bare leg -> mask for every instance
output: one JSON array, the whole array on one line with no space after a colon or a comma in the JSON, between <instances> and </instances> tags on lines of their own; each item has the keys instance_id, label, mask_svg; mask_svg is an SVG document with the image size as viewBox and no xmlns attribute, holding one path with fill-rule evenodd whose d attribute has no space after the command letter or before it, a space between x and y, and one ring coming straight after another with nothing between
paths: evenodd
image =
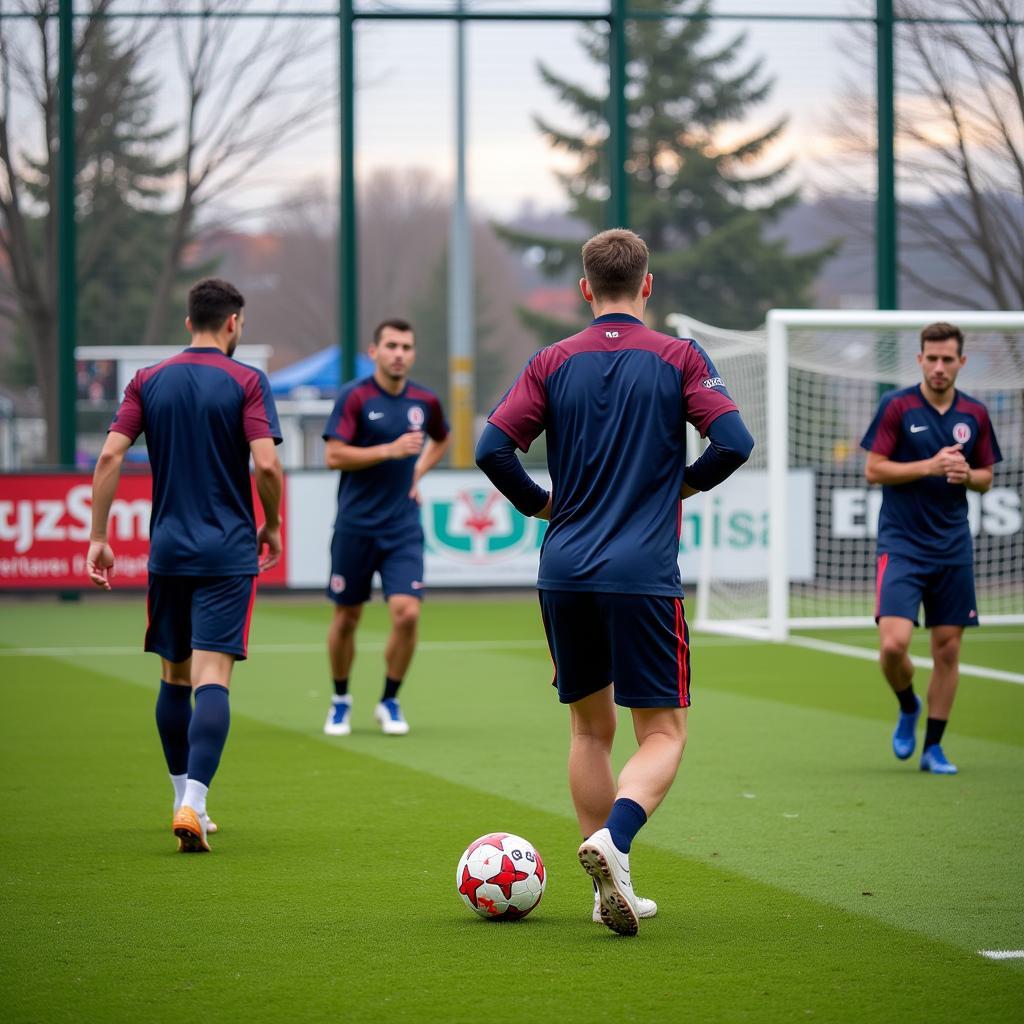
<instances>
[{"instance_id":1,"label":"bare leg","mask_svg":"<svg viewBox=\"0 0 1024 1024\"><path fill-rule=\"evenodd\" d=\"M620 775L616 798L628 798L639 804L649 817L660 804L674 781L686 742L687 708L631 708L635 732L639 745L638 749L625 765Z\"/></svg>"},{"instance_id":2,"label":"bare leg","mask_svg":"<svg viewBox=\"0 0 1024 1024\"><path fill-rule=\"evenodd\" d=\"M908 656L909 645L914 625L911 620L893 616L884 616L879 619L880 651L880 664L884 675L893 691L898 693L912 684L914 667Z\"/></svg>"},{"instance_id":3,"label":"bare leg","mask_svg":"<svg viewBox=\"0 0 1024 1024\"><path fill-rule=\"evenodd\" d=\"M959 657L963 628L958 626L936 626L931 631L931 651L934 663L928 691L928 714L930 718L948 721L958 686L959 672Z\"/></svg>"},{"instance_id":4,"label":"bare leg","mask_svg":"<svg viewBox=\"0 0 1024 1024\"><path fill-rule=\"evenodd\" d=\"M410 665L416 646L421 603L417 598L407 595L393 595L387 602L392 625L392 629L387 642L385 652L386 671L389 678L399 680L403 679Z\"/></svg>"},{"instance_id":5,"label":"bare leg","mask_svg":"<svg viewBox=\"0 0 1024 1024\"><path fill-rule=\"evenodd\" d=\"M362 613L363 605L335 605L334 612L328 631L328 652L333 679L348 679L355 654L355 635Z\"/></svg>"},{"instance_id":6,"label":"bare leg","mask_svg":"<svg viewBox=\"0 0 1024 1024\"><path fill-rule=\"evenodd\" d=\"M171 685L192 687L191 670L191 658L176 663L161 657L161 679Z\"/></svg>"},{"instance_id":7,"label":"bare leg","mask_svg":"<svg viewBox=\"0 0 1024 1024\"><path fill-rule=\"evenodd\" d=\"M603 826L611 810L615 797L615 789L611 761L611 750L616 728L616 712L612 696L612 687L608 686L600 691L569 705L571 737L568 765L570 789L582 835L589 836Z\"/></svg>"},{"instance_id":8,"label":"bare leg","mask_svg":"<svg viewBox=\"0 0 1024 1024\"><path fill-rule=\"evenodd\" d=\"M217 684L229 688L232 673L235 661L235 655L220 652L201 650L194 650L191 662L191 678L193 689L209 684Z\"/></svg>"}]
</instances>

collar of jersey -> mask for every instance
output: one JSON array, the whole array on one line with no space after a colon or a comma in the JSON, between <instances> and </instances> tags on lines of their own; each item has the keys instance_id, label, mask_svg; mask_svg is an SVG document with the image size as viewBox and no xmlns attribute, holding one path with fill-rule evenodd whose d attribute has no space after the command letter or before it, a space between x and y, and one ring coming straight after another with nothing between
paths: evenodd
<instances>
[{"instance_id":1,"label":"collar of jersey","mask_svg":"<svg viewBox=\"0 0 1024 1024\"><path fill-rule=\"evenodd\" d=\"M383 388L372 374L367 378L382 396L391 399L402 399L406 394L410 383L407 377L404 383L402 390L397 394L392 394Z\"/></svg>"},{"instance_id":2,"label":"collar of jersey","mask_svg":"<svg viewBox=\"0 0 1024 1024\"><path fill-rule=\"evenodd\" d=\"M629 314L623 313L608 313L595 318L592 322L592 326L602 325L609 323L625 323L635 325L644 326L643 321Z\"/></svg>"},{"instance_id":3,"label":"collar of jersey","mask_svg":"<svg viewBox=\"0 0 1024 1024\"><path fill-rule=\"evenodd\" d=\"M193 346L189 345L183 350L184 352L208 354L215 353L227 356L221 349L215 346Z\"/></svg>"}]
</instances>

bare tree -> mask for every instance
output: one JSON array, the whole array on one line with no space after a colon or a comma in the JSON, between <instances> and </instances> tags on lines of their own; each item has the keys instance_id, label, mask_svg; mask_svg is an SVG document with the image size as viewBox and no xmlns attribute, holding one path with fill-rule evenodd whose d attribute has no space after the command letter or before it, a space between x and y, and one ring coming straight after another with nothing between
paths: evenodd
<instances>
[{"instance_id":1,"label":"bare tree","mask_svg":"<svg viewBox=\"0 0 1024 1024\"><path fill-rule=\"evenodd\" d=\"M56 26L48 0L21 0L15 10L33 17L15 30L9 21L0 19L0 211L3 215L0 247L7 261L14 302L27 330L47 426L47 460L55 463L59 459L57 372L57 299L58 277L57 194L59 155L58 128L58 71ZM118 32L111 56L89 89L80 95L75 142L80 149L109 111L122 103L128 91L138 87L130 73L152 38L153 24L129 23ZM82 20L73 46L76 66L108 25L105 19L113 0L94 0L90 16ZM104 226L100 224L89 245L80 255L79 276L88 275L101 255Z\"/></svg>"},{"instance_id":2,"label":"bare tree","mask_svg":"<svg viewBox=\"0 0 1024 1024\"><path fill-rule=\"evenodd\" d=\"M900 270L902 278L936 301L968 308L1018 309L1024 306L1024 0L898 0L896 38L897 181L900 192ZM871 176L865 162L875 153L876 106L874 96L859 85L852 85L837 115L835 137L842 142L843 158L852 181L860 171L860 184L850 189L868 194L862 183ZM861 54L873 53L873 34L861 31ZM861 74L860 82L874 80Z\"/></svg>"},{"instance_id":3,"label":"bare tree","mask_svg":"<svg viewBox=\"0 0 1024 1024\"><path fill-rule=\"evenodd\" d=\"M317 68L317 59L324 53L331 36L308 21L266 19L256 24L232 17L245 9L247 0L204 0L198 19L176 20L174 45L184 85L184 135L179 159L180 187L164 261L142 343L154 344L164 331L175 284L181 274L182 258L202 208L216 198L221 200L246 181L274 154L278 154L311 130L337 106L337 91L323 86L324 67ZM287 15L287 0L278 0L277 13ZM184 6L175 0L175 10Z\"/></svg>"},{"instance_id":4,"label":"bare tree","mask_svg":"<svg viewBox=\"0 0 1024 1024\"><path fill-rule=\"evenodd\" d=\"M179 13L178 1L143 6L137 18L114 18L113 0L93 0L87 16L75 19L75 67L104 33L113 43L99 72L106 80L76 83L77 215L90 218L90 234L81 238L76 258L79 281L88 281L93 268L119 244L118 223L92 208L91 173L81 158L91 158L87 141L111 119L129 91L167 77L165 67L179 69L184 87L179 111L159 108L160 119L182 126L173 140L169 129L153 132L148 125L124 124L125 131L142 133L163 164L159 180L148 180L139 169L124 195L130 207L160 211L163 219L162 257L141 340L149 345L161 341L187 246L193 237L200 212L215 198L224 203L304 134L313 131L336 104L336 88L322 84L330 62L321 59L331 38L327 23L272 17L260 20L233 17L244 12L245 0L205 0L199 8L187 7L194 17L166 20L145 15ZM18 12L32 17L16 26L0 17L0 208L4 222L0 237L20 318L27 331L48 427L47 459L58 459L57 354L57 172L59 163L56 18L48 0L16 0ZM287 16L288 3L278 0L277 12ZM124 166L107 169L114 176L126 174ZM151 67L148 80L140 69Z\"/></svg>"}]
</instances>

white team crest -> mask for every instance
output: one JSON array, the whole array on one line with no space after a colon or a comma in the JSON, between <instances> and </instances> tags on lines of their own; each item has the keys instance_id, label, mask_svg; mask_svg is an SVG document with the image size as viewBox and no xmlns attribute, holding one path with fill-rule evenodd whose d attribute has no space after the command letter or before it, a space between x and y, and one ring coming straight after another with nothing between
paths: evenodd
<instances>
[{"instance_id":1,"label":"white team crest","mask_svg":"<svg viewBox=\"0 0 1024 1024\"><path fill-rule=\"evenodd\" d=\"M342 593L346 586L346 582L344 576L337 574L332 574L330 581L330 588L333 593L338 594Z\"/></svg>"},{"instance_id":2,"label":"white team crest","mask_svg":"<svg viewBox=\"0 0 1024 1024\"><path fill-rule=\"evenodd\" d=\"M420 406L411 406L408 411L408 421L411 426L415 428L422 428L425 417L423 410Z\"/></svg>"},{"instance_id":3,"label":"white team crest","mask_svg":"<svg viewBox=\"0 0 1024 1024\"><path fill-rule=\"evenodd\" d=\"M957 442L963 444L970 440L972 433L970 425L965 422L960 422L955 424L952 430L953 439Z\"/></svg>"}]
</instances>

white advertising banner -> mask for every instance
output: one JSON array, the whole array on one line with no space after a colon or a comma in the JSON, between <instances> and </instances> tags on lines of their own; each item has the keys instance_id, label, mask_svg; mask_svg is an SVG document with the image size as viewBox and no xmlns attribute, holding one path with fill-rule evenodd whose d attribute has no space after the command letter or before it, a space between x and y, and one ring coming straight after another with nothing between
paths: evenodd
<instances>
[{"instance_id":1,"label":"white advertising banner","mask_svg":"<svg viewBox=\"0 0 1024 1024\"><path fill-rule=\"evenodd\" d=\"M536 581L540 547L547 523L523 517L496 491L482 474L474 471L434 471L421 482L422 518L425 540L425 584L435 587L530 586ZM769 522L767 474L763 471L742 471L707 496L690 499L684 505L679 562L684 581L697 578L702 543L712 543L712 571L717 579L736 581L766 577L768 568ZM293 472L287 475L287 515L288 586L298 588L324 587L329 574L329 546L336 507L337 475L328 471ZM789 473L790 515L788 525L791 579L804 580L813 578L814 509L812 472L800 470ZM547 474L532 473L543 486L550 486Z\"/></svg>"}]
</instances>

